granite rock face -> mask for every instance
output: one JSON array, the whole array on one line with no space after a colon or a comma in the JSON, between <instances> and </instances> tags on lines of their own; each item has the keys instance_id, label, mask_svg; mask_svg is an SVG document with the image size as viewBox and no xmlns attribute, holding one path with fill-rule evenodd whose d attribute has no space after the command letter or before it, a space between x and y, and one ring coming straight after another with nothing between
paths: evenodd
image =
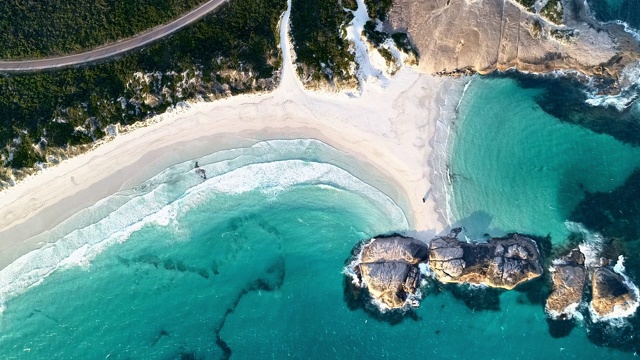
<instances>
[{"instance_id":1,"label":"granite rock face","mask_svg":"<svg viewBox=\"0 0 640 360\"><path fill-rule=\"evenodd\" d=\"M591 308L597 315L605 317L615 315L616 312L624 312L636 307L638 300L635 294L629 286L625 283L625 279L619 274L615 272L612 268L608 267L600 267L595 269L592 274L592 295Z\"/></svg>"},{"instance_id":2,"label":"granite rock face","mask_svg":"<svg viewBox=\"0 0 640 360\"><path fill-rule=\"evenodd\" d=\"M585 258L579 249L573 249L570 253L554 262L552 273L553 289L546 302L545 308L547 312L552 318L562 320L572 318L572 313L582 300L584 289L587 279L587 272L585 268Z\"/></svg>"},{"instance_id":3,"label":"granite rock face","mask_svg":"<svg viewBox=\"0 0 640 360\"><path fill-rule=\"evenodd\" d=\"M427 1L407 0L395 0L387 25L390 31L407 31L420 55L420 69L426 73L459 74L470 72L488 73L494 70L505 70L511 68L538 73L561 69L573 69L588 75L603 75L615 78L622 68L639 58L639 45L621 26L614 24L600 24L589 15L581 0L564 0L564 26L559 26L535 14L534 10L525 8L514 0L431 0Z\"/></svg>"},{"instance_id":4,"label":"granite rock face","mask_svg":"<svg viewBox=\"0 0 640 360\"><path fill-rule=\"evenodd\" d=\"M422 242L412 238L397 236L382 238L376 238L370 243L364 246L361 252L361 263L391 262L402 262L413 265L426 261L428 258L428 247Z\"/></svg>"},{"instance_id":5,"label":"granite rock face","mask_svg":"<svg viewBox=\"0 0 640 360\"><path fill-rule=\"evenodd\" d=\"M444 283L459 283L482 284L492 287L511 289L523 282L538 277L542 274L542 269L539 263L539 253L535 242L531 239L519 234L512 234L503 238L492 238L488 243L468 243L457 240L458 229L445 237L437 237L432 240L429 250L429 264L437 279Z\"/></svg>"},{"instance_id":6,"label":"granite rock face","mask_svg":"<svg viewBox=\"0 0 640 360\"><path fill-rule=\"evenodd\" d=\"M392 237L375 238L369 243L363 246L360 253L360 262L355 266L355 271L366 286L371 296L389 309L403 308L409 295L415 294L420 285L420 272L417 264L427 261L429 252L427 245L416 239L398 236L390 236Z\"/></svg>"}]
</instances>

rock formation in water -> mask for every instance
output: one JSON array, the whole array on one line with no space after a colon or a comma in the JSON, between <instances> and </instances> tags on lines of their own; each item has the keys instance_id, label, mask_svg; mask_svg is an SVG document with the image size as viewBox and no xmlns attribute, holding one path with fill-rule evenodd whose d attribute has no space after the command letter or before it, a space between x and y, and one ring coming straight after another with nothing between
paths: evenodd
<instances>
[{"instance_id":1,"label":"rock formation in water","mask_svg":"<svg viewBox=\"0 0 640 360\"><path fill-rule=\"evenodd\" d=\"M445 283L459 283L482 284L493 287L511 289L523 282L538 277L542 274L542 269L539 263L539 254L536 244L533 239L517 234L512 234L503 238L492 238L488 243L472 243L462 242L457 239L458 229L447 236L434 238L431 242L429 250L429 265L439 281Z\"/></svg>"},{"instance_id":2,"label":"rock formation in water","mask_svg":"<svg viewBox=\"0 0 640 360\"><path fill-rule=\"evenodd\" d=\"M591 309L598 315L602 317L609 317L618 313L623 313L637 306L638 299L633 290L627 285L623 276L617 273L610 266L599 267L594 270L592 274L592 292Z\"/></svg>"},{"instance_id":3,"label":"rock formation in water","mask_svg":"<svg viewBox=\"0 0 640 360\"><path fill-rule=\"evenodd\" d=\"M581 253L579 249L573 249L565 256L553 262L552 270L552 275L553 289L546 302L545 308L548 314L554 319L570 319L574 310L575 310L582 300L584 290L587 279L587 272L584 265L585 261L585 256Z\"/></svg>"},{"instance_id":4,"label":"rock formation in water","mask_svg":"<svg viewBox=\"0 0 640 360\"><path fill-rule=\"evenodd\" d=\"M497 69L502 70L513 68L525 71L544 72L561 69L572 69L588 75L609 76L615 78L623 67L638 60L640 52L638 42L618 24L602 24L594 20L587 12L582 0L549 1L539 1L531 7L526 7L514 0L431 0L427 1L405 0L395 0L386 25L390 31L408 32L421 57L420 68L427 73L454 74L469 72L487 73ZM538 3L556 5L549 9L537 9Z\"/></svg>"},{"instance_id":5,"label":"rock formation in water","mask_svg":"<svg viewBox=\"0 0 640 360\"><path fill-rule=\"evenodd\" d=\"M410 294L415 294L420 285L420 272L417 265L428 260L428 247L419 240L395 235L395 236L375 238L361 248L360 261L354 267L354 271L366 287L371 296L386 307L392 309L405 307L406 301Z\"/></svg>"}]
</instances>

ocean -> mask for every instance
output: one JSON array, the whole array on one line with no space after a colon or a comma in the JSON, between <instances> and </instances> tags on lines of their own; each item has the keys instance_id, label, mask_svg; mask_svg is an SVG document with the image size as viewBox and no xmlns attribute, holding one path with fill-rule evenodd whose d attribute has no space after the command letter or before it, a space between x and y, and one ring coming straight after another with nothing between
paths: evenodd
<instances>
[{"instance_id":1,"label":"ocean","mask_svg":"<svg viewBox=\"0 0 640 360\"><path fill-rule=\"evenodd\" d=\"M3 359L214 359L299 358L340 359L428 357L442 359L472 358L517 359L630 358L633 353L595 345L603 332L616 333L618 328L602 327L587 333L583 325L561 329L546 320L540 281L509 292L426 282L422 306L406 314L392 313L381 316L353 303L347 291L343 270L353 247L361 240L380 234L411 230L406 215L394 200L340 168L339 164L356 160L314 139L263 141L172 166L139 186L116 194L79 213L44 236L55 236L60 239L10 265L0 273L3 311L0 317L0 347ZM488 166L484 156L504 166L501 177L485 171L485 179L506 184L481 191L488 202L469 198L453 207L457 218L480 211L489 214L488 231L507 231L507 221L513 221L512 229L539 234L566 234L561 218L570 205L580 201L577 189L561 197L562 173L587 171L566 182L593 191L613 188L623 182L636 163L611 166L637 155L637 148L575 125L565 124L541 112L534 102L541 90L520 88L516 80L505 78L474 78L461 104L455 130L452 168L455 173L463 137L475 131L477 140L463 146L476 156L465 160L476 164L454 176L453 199L466 192L465 180L480 183L472 169ZM507 198L515 194L509 182L521 183L528 178L531 193L518 200L523 205L514 210ZM544 202L559 204L556 210L538 213ZM597 146L607 149L601 157L594 156ZM510 144L519 150L496 151ZM548 142L556 137L577 140ZM550 125L558 135L543 130ZM612 176L594 176L609 171ZM550 163L556 155L564 159ZM537 216L533 222L525 215ZM515 159L534 164L519 164Z\"/></svg>"},{"instance_id":2,"label":"ocean","mask_svg":"<svg viewBox=\"0 0 640 360\"><path fill-rule=\"evenodd\" d=\"M609 192L622 185L636 169L640 168L640 147L617 139L612 135L596 132L586 127L557 118L544 109L539 102L555 101L567 107L572 107L585 118L588 111L602 111L576 99L572 101L569 94L553 99L543 94L561 80L534 80L534 84L524 87L515 78L499 77L473 79L459 107L459 114L451 129L454 133L449 172L453 185L452 197L453 218L465 227L470 238L482 238L485 233L496 236L512 232L520 232L540 236L550 235L553 243L562 244L571 232L569 222L572 212L583 199L586 193ZM520 77L522 81L530 83L531 79ZM609 109L609 113L617 113L616 109ZM609 121L609 128L616 127Z\"/></svg>"},{"instance_id":3,"label":"ocean","mask_svg":"<svg viewBox=\"0 0 640 360\"><path fill-rule=\"evenodd\" d=\"M505 73L472 79L459 106L457 116L451 125L451 144L448 154L449 206L454 226L462 226L467 240L482 241L488 236L499 236L515 232L537 236L543 253L547 251L547 264L564 251L582 244L588 258L594 259L600 256L614 260L624 255L627 274L637 282L640 277L640 261L636 256L640 250L640 220L638 194L640 187L640 139L637 129L640 124L640 107L634 103L621 111L615 106L594 106L587 101L593 97L592 91L573 79ZM594 344L620 349L629 353L611 353L610 358L622 358L640 350L640 321L638 315L608 324L591 320L584 301L579 310L578 319L575 323L549 322L549 335L570 339L576 332L585 333ZM542 303L550 290L547 284L526 284L527 291ZM590 300L588 291L585 300Z\"/></svg>"},{"instance_id":4,"label":"ocean","mask_svg":"<svg viewBox=\"0 0 640 360\"><path fill-rule=\"evenodd\" d=\"M610 21L623 22L630 26L637 35L640 35L637 31L640 27L640 6L636 0L586 0L587 4L598 20L607 22Z\"/></svg>"},{"instance_id":5,"label":"ocean","mask_svg":"<svg viewBox=\"0 0 640 360\"><path fill-rule=\"evenodd\" d=\"M117 193L80 212L38 238L44 245L0 271L0 359L264 359L268 358L361 359L429 358L434 359L633 359L640 348L639 316L615 323L593 323L588 317L565 323L548 321L543 302L549 290L545 277L507 291L456 285L443 285L427 278L420 307L406 313L390 312L382 315L353 300L344 270L354 246L373 235L410 232L412 223L397 199L393 199L347 171L342 165L359 161L315 139L269 140L215 153L169 167L144 183ZM620 249L627 257L627 272L637 283L640 279L640 261L632 256L640 251L639 183L640 177L639 107L622 110L588 105L586 90L576 83L550 78L508 74L472 78L450 127L451 144L446 155L450 183L444 191L451 206L443 208L455 226L464 226L470 240L514 231L547 238L556 249L576 239L595 238L612 257ZM602 20L624 20L634 27L639 23L633 0L593 2L590 6Z\"/></svg>"}]
</instances>

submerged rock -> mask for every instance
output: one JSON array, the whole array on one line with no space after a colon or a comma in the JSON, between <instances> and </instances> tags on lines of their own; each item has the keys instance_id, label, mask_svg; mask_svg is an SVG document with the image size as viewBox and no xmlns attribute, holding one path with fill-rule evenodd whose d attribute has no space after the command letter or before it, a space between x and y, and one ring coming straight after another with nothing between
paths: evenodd
<instances>
[{"instance_id":1,"label":"submerged rock","mask_svg":"<svg viewBox=\"0 0 640 360\"><path fill-rule=\"evenodd\" d=\"M548 314L551 318L560 320L571 319L575 310L582 300L583 293L587 278L587 273L584 265L585 261L585 256L581 253L579 249L573 249L569 254L555 261L551 270L552 272L553 289L546 302L545 308Z\"/></svg>"},{"instance_id":2,"label":"submerged rock","mask_svg":"<svg viewBox=\"0 0 640 360\"><path fill-rule=\"evenodd\" d=\"M444 283L459 283L482 284L493 287L511 289L525 281L538 277L542 274L542 269L539 263L539 253L535 242L531 239L522 235L512 234L503 238L492 238L488 243L470 243L459 241L456 236L461 230L457 229L447 236L434 238L430 244L429 253L429 264L437 279Z\"/></svg>"},{"instance_id":3,"label":"submerged rock","mask_svg":"<svg viewBox=\"0 0 640 360\"><path fill-rule=\"evenodd\" d=\"M403 308L407 305L410 295L415 295L420 285L420 273L418 265L428 260L428 247L419 240L396 235L388 237L375 238L363 246L359 254L359 259L353 267L354 272L358 278L361 286L367 288L371 297L384 307L391 309ZM410 303L411 306L417 303Z\"/></svg>"},{"instance_id":4,"label":"submerged rock","mask_svg":"<svg viewBox=\"0 0 640 360\"><path fill-rule=\"evenodd\" d=\"M609 266L596 268L593 272L592 277L592 295L591 308L594 313L601 317L610 317L627 316L626 312L635 311L638 305L638 299L636 294L626 282L624 277L616 272Z\"/></svg>"}]
</instances>

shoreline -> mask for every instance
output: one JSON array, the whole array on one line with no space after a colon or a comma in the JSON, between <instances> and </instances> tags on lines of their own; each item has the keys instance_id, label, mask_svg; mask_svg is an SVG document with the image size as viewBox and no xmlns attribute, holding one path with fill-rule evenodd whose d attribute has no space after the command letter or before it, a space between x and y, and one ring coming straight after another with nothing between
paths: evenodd
<instances>
[{"instance_id":1,"label":"shoreline","mask_svg":"<svg viewBox=\"0 0 640 360\"><path fill-rule=\"evenodd\" d=\"M255 95L242 95L209 103L201 102L192 104L184 111L168 113L153 118L145 125L116 137L87 152L67 160L26 179L0 193L0 202L6 205L0 209L0 270L25 254L43 246L42 242L34 243L32 238L54 228L72 215L119 191L133 187L170 166L218 151L266 140L301 138L317 139L343 152L356 161L340 166L386 194L402 208L413 230L419 232L428 230L438 232L444 229L436 202L431 196L422 202L432 185L431 177L432 169L427 165L431 152L429 145L439 112L429 111L433 104L438 104L436 93L447 80L417 73L409 69L403 69L386 89L370 86L361 97L351 98L344 94L310 92L292 88L291 82L270 93Z\"/></svg>"}]
</instances>

